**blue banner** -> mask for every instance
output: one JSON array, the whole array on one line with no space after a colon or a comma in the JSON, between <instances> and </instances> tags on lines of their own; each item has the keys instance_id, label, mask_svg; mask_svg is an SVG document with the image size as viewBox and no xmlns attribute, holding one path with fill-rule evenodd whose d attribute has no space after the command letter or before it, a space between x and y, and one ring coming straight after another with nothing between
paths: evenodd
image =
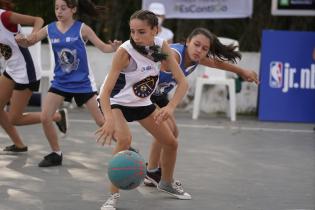
<instances>
[{"instance_id":1,"label":"blue banner","mask_svg":"<svg viewBox=\"0 0 315 210\"><path fill-rule=\"evenodd\" d=\"M268 121L300 122L315 123L315 32L303 32L283 31L267 30L263 31L261 57L260 76L261 83L259 86L259 102L258 106L259 120Z\"/></svg>"}]
</instances>

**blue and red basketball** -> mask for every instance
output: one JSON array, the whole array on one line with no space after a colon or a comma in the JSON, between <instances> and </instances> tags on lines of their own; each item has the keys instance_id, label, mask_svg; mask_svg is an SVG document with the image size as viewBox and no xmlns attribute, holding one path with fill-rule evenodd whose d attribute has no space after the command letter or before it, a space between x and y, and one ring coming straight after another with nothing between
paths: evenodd
<instances>
[{"instance_id":1,"label":"blue and red basketball","mask_svg":"<svg viewBox=\"0 0 315 210\"><path fill-rule=\"evenodd\" d=\"M108 167L108 176L113 185L120 189L125 190L130 190L135 188L139 186L143 181L145 177L146 173L146 168L145 161L140 154L129 150L125 150L115 154L109 162Z\"/></svg>"}]
</instances>

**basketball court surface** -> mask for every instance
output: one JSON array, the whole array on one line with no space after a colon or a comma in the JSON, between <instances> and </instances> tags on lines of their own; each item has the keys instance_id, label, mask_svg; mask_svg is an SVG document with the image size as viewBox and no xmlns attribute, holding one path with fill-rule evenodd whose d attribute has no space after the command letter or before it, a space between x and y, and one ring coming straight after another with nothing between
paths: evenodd
<instances>
[{"instance_id":1,"label":"basketball court surface","mask_svg":"<svg viewBox=\"0 0 315 210\"><path fill-rule=\"evenodd\" d=\"M175 178L181 180L185 190L192 195L192 200L176 200L152 188L143 186L131 191L122 191L118 206L118 210L195 210L315 210L315 135L312 124L259 122L256 118L239 116L236 122L232 123L224 116L210 116L202 115L199 120L191 121L191 113L177 110L176 117L180 135L180 144L178 155ZM0 151L0 210L98 210L107 198L108 194L107 164L111 156L112 145L103 147L96 143L94 133L97 127L85 109L76 108L69 111L70 127L67 136L59 138L64 157L62 167L38 168L37 164L50 150L40 125L25 126L18 129L29 149L28 153L20 154L11 154ZM136 123L131 123L130 127L133 134L133 146L139 149L144 158L147 159L151 137L143 128ZM2 129L0 129L0 144L2 148L11 143Z\"/></svg>"}]
</instances>

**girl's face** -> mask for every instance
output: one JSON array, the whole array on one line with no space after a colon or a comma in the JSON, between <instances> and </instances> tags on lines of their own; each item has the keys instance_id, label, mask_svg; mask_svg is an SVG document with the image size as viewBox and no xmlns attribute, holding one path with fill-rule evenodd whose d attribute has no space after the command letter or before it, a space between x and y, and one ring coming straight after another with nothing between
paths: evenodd
<instances>
[{"instance_id":1,"label":"girl's face","mask_svg":"<svg viewBox=\"0 0 315 210\"><path fill-rule=\"evenodd\" d=\"M156 36L157 32L157 27L153 27L153 29L146 21L138 19L132 19L130 22L130 34L132 38L137 45L144 46L149 46L154 44L154 37Z\"/></svg>"},{"instance_id":2,"label":"girl's face","mask_svg":"<svg viewBox=\"0 0 315 210\"><path fill-rule=\"evenodd\" d=\"M55 3L55 14L59 22L60 21L65 21L73 18L73 16L76 12L76 7L72 8L69 8L64 0L56 0Z\"/></svg>"},{"instance_id":3,"label":"girl's face","mask_svg":"<svg viewBox=\"0 0 315 210\"><path fill-rule=\"evenodd\" d=\"M193 36L191 39L186 41L187 50L189 58L193 61L196 62L198 62L206 57L210 48L210 42L209 38L202 34L200 34Z\"/></svg>"}]
</instances>

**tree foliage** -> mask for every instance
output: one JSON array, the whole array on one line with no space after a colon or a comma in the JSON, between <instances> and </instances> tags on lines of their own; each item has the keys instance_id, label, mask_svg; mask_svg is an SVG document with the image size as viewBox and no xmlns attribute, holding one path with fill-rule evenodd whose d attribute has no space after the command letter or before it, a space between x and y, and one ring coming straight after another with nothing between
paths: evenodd
<instances>
[{"instance_id":1,"label":"tree foliage","mask_svg":"<svg viewBox=\"0 0 315 210\"><path fill-rule=\"evenodd\" d=\"M239 40L242 51L259 51L261 44L261 37L262 31L266 29L283 30L310 31L315 31L315 17L289 16L271 16L271 0L254 0L254 7L253 16L249 18L239 19L170 19L166 20L164 25L172 30L175 35L175 41L183 41L194 27L205 27L217 35L233 38ZM129 38L129 28L128 24L130 15L135 11L141 8L141 0L93 0L98 5L104 6L106 9L103 15L97 19L92 19L88 17L80 17L80 19L93 28L100 38L104 40L115 39L125 40ZM44 18L45 22L48 23L55 20L54 7L54 0L15 0L16 7L15 11L27 14L40 16Z\"/></svg>"}]
</instances>

